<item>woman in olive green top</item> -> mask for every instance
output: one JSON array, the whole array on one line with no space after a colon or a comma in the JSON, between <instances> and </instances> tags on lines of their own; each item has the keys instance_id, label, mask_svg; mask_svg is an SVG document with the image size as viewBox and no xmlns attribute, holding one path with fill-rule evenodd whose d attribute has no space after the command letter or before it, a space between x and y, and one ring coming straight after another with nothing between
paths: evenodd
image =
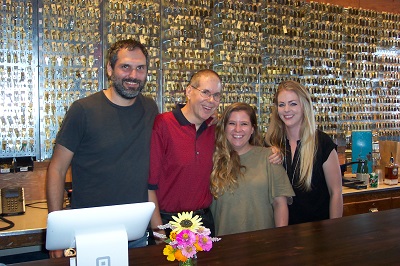
<instances>
[{"instance_id":1,"label":"woman in olive green top","mask_svg":"<svg viewBox=\"0 0 400 266\"><path fill-rule=\"evenodd\" d=\"M213 158L214 167L211 177L211 191L215 197L211 207L214 217L216 229L216 236L283 226L288 225L288 213L287 198L295 195L288 180L286 172L282 165L275 165L270 163L268 158L272 153L271 148L262 147L262 141L259 133L255 111L251 106L245 103L235 103L226 108L216 128L216 148Z\"/></svg>"}]
</instances>

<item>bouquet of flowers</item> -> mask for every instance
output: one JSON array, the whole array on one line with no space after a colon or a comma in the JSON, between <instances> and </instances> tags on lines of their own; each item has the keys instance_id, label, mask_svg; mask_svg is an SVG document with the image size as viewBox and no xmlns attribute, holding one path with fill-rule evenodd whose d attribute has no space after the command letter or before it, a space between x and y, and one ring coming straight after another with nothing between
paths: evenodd
<instances>
[{"instance_id":1,"label":"bouquet of flowers","mask_svg":"<svg viewBox=\"0 0 400 266\"><path fill-rule=\"evenodd\" d=\"M209 251L212 247L212 243L220 240L220 238L210 237L210 230L202 225L201 218L197 215L193 217L193 212L185 212L177 214L179 217L173 216L174 221L170 221L168 224L157 226L161 229L172 229L169 238L162 234L154 233L157 237L164 239L167 244L162 253L167 256L167 261L173 261L178 260L183 265L190 265L196 257L197 251Z\"/></svg>"}]
</instances>

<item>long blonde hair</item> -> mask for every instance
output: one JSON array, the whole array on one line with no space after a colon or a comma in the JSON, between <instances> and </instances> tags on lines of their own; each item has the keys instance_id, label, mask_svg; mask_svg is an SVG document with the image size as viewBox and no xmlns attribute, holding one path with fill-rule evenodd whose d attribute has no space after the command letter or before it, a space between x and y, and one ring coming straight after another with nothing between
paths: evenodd
<instances>
[{"instance_id":1,"label":"long blonde hair","mask_svg":"<svg viewBox=\"0 0 400 266\"><path fill-rule=\"evenodd\" d=\"M286 132L284 123L280 118L278 114L278 95L283 91L291 91L297 94L300 100L300 104L303 109L304 114L302 123L300 129L301 142L300 149L300 169L299 186L307 191L311 190L311 182L314 163L318 145L315 117L312 105L312 102L310 94L304 86L295 81L288 80L280 83L274 97L274 105L272 109L270 122L265 139L268 145L278 147L280 148L281 152L285 154Z\"/></svg>"},{"instance_id":2,"label":"long blonde hair","mask_svg":"<svg viewBox=\"0 0 400 266\"><path fill-rule=\"evenodd\" d=\"M225 129L229 120L231 113L237 111L244 111L249 115L251 124L255 130L249 140L250 145L261 146L263 142L258 127L256 114L254 109L249 104L240 102L232 104L225 109L220 120L218 122L216 126L216 147L213 156L213 170L211 174L211 192L215 198L223 194L228 191L232 193L236 187L237 189L239 178L243 176L243 169L245 172L245 166L241 165L240 158L238 154L233 148L227 139L225 133Z\"/></svg>"}]
</instances>

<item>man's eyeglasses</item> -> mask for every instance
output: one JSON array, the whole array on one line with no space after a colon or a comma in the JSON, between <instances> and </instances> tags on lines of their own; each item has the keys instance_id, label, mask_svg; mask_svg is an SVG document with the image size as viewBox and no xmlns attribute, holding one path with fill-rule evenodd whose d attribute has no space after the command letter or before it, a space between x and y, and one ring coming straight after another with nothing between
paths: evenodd
<instances>
[{"instance_id":1,"label":"man's eyeglasses","mask_svg":"<svg viewBox=\"0 0 400 266\"><path fill-rule=\"evenodd\" d=\"M220 102L221 98L221 93L217 92L218 93L211 94L211 92L207 90L201 90L197 88L192 85L188 85L195 89L199 91L201 96L204 98L208 99L212 96L214 100L214 101L219 102Z\"/></svg>"}]
</instances>

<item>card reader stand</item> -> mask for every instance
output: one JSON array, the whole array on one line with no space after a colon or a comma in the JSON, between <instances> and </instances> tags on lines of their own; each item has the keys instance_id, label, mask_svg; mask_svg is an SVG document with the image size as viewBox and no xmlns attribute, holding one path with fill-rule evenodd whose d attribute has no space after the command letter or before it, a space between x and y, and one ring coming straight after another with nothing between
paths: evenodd
<instances>
[{"instance_id":1,"label":"card reader stand","mask_svg":"<svg viewBox=\"0 0 400 266\"><path fill-rule=\"evenodd\" d=\"M355 164L360 164L363 162L359 161L355 161L347 163L340 165L340 166L342 177L342 185L346 187L352 188L360 190L361 189L367 189L367 184L362 180L351 178L353 179L346 179L343 177L345 172L346 172L347 166Z\"/></svg>"},{"instance_id":2,"label":"card reader stand","mask_svg":"<svg viewBox=\"0 0 400 266\"><path fill-rule=\"evenodd\" d=\"M367 186L364 181L356 179L352 180L342 178L342 185L346 187L352 188L360 190L361 189L367 189Z\"/></svg>"},{"instance_id":3,"label":"card reader stand","mask_svg":"<svg viewBox=\"0 0 400 266\"><path fill-rule=\"evenodd\" d=\"M76 259L77 263L76 266L112 266L116 265L121 266L129 266L128 249L128 237L125 228L121 225L110 228L101 227L103 228L97 227L93 229L76 232L75 242L76 240L76 252L77 256Z\"/></svg>"}]
</instances>

